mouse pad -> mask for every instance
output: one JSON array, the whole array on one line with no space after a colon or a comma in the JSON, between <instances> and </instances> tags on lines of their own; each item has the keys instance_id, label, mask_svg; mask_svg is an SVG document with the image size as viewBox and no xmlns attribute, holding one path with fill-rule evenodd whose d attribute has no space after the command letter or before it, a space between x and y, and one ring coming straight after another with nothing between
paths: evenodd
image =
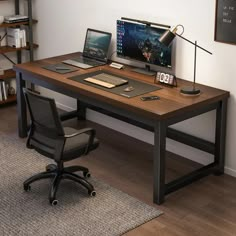
<instances>
[{"instance_id":1,"label":"mouse pad","mask_svg":"<svg viewBox=\"0 0 236 236\"><path fill-rule=\"evenodd\" d=\"M161 88L155 85L148 84L143 82L139 81L123 76L111 73L111 72L103 70L99 70L99 71L88 73L81 75L68 78L69 79L97 88L106 91L125 97L130 98L144 94L161 89ZM112 88L111 89L107 88L85 81L83 80L86 78L100 74L104 73L116 76L123 79L128 80L128 84L123 85ZM129 92L124 90L126 88L131 86L135 89Z\"/></svg>"},{"instance_id":2,"label":"mouse pad","mask_svg":"<svg viewBox=\"0 0 236 236\"><path fill-rule=\"evenodd\" d=\"M55 64L44 66L42 68L52 71L62 74L63 74L79 70L78 68L73 68L64 64L60 63L61 64Z\"/></svg>"}]
</instances>

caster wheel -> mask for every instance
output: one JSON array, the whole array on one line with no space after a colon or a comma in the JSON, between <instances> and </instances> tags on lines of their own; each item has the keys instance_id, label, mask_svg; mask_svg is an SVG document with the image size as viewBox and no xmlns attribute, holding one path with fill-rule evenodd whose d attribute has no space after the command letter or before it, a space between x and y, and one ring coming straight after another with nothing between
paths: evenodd
<instances>
[{"instance_id":1,"label":"caster wheel","mask_svg":"<svg viewBox=\"0 0 236 236\"><path fill-rule=\"evenodd\" d=\"M55 199L51 201L50 199L50 202L52 206L56 206L58 204L58 200Z\"/></svg>"},{"instance_id":2,"label":"caster wheel","mask_svg":"<svg viewBox=\"0 0 236 236\"><path fill-rule=\"evenodd\" d=\"M86 178L90 178L91 176L92 175L88 172L83 172L83 176Z\"/></svg>"},{"instance_id":3,"label":"caster wheel","mask_svg":"<svg viewBox=\"0 0 236 236\"><path fill-rule=\"evenodd\" d=\"M24 185L24 190L27 192L31 191L31 186L29 185Z\"/></svg>"},{"instance_id":4,"label":"caster wheel","mask_svg":"<svg viewBox=\"0 0 236 236\"><path fill-rule=\"evenodd\" d=\"M94 190L92 191L88 191L88 193L90 196L95 197L96 195L96 191Z\"/></svg>"},{"instance_id":5,"label":"caster wheel","mask_svg":"<svg viewBox=\"0 0 236 236\"><path fill-rule=\"evenodd\" d=\"M46 166L46 171L49 171L47 172L52 171L56 169L56 166L53 164L50 164Z\"/></svg>"}]
</instances>

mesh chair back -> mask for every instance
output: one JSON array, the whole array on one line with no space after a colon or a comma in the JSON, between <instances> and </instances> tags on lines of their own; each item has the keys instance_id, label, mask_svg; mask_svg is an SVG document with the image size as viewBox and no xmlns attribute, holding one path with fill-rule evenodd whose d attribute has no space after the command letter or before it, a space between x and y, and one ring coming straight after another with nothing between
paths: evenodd
<instances>
[{"instance_id":1,"label":"mesh chair back","mask_svg":"<svg viewBox=\"0 0 236 236\"><path fill-rule=\"evenodd\" d=\"M55 103L54 99L48 98L34 93L28 90L25 90L25 94L26 100L31 118L31 130L29 135L28 144L32 146L37 150L43 154L52 158L54 158L60 154L63 148L64 142L64 132L58 113Z\"/></svg>"},{"instance_id":2,"label":"mesh chair back","mask_svg":"<svg viewBox=\"0 0 236 236\"><path fill-rule=\"evenodd\" d=\"M38 132L42 132L46 131L48 136L55 135L64 135L64 133L57 110L54 99L48 98L31 92L27 90L26 89L25 93L32 122Z\"/></svg>"}]
</instances>

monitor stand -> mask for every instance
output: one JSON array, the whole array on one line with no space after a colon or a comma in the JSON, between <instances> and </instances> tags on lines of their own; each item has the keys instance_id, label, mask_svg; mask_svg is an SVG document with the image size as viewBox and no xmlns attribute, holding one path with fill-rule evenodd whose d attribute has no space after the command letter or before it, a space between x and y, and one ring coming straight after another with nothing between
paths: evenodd
<instances>
[{"instance_id":1,"label":"monitor stand","mask_svg":"<svg viewBox=\"0 0 236 236\"><path fill-rule=\"evenodd\" d=\"M145 65L145 68L136 68L132 69L132 71L146 75L150 75L151 76L156 74L156 71L151 71L150 66L149 65Z\"/></svg>"}]
</instances>

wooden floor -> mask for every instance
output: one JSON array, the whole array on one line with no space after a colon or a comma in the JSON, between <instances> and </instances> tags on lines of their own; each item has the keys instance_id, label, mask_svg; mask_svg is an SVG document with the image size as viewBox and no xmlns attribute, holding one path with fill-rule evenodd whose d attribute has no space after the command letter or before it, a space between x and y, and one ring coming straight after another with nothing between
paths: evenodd
<instances>
[{"instance_id":1,"label":"wooden floor","mask_svg":"<svg viewBox=\"0 0 236 236\"><path fill-rule=\"evenodd\" d=\"M227 175L221 176L210 176L203 179L173 193L167 196L165 203L159 206L152 203L152 146L94 123L87 123L87 125L95 127L97 131L97 135L101 142L100 147L86 157L79 159L73 162L89 167L90 171L92 175L116 188L121 190L163 211L163 215L125 234L125 236L164 236L175 235L182 236L186 235L190 236L195 235L206 236L210 235L219 236L236 235L236 179ZM168 181L177 176L181 176L199 165L173 154L167 152L167 179ZM5 107L0 109L0 131L7 133L16 132L17 124L16 110L15 106ZM76 127L86 126L86 122L82 124L75 120L65 122L69 125Z\"/></svg>"}]
</instances>

